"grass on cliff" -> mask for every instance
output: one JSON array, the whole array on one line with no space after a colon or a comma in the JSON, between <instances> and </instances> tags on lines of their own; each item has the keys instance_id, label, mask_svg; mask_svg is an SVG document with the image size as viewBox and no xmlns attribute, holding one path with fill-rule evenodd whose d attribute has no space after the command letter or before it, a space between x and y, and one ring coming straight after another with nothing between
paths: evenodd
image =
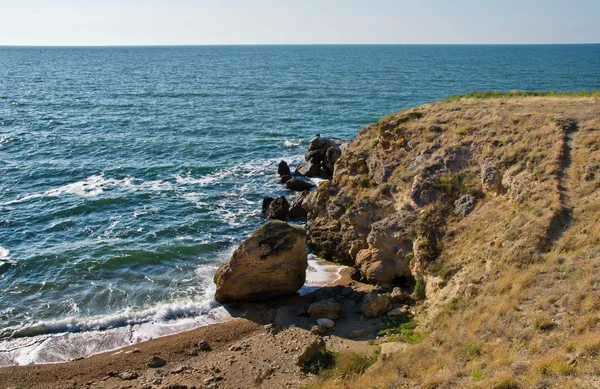
<instances>
[{"instance_id":1,"label":"grass on cliff","mask_svg":"<svg viewBox=\"0 0 600 389\"><path fill-rule=\"evenodd\" d=\"M443 100L443 102L451 102L466 98L480 99L495 98L527 97L589 97L600 98L600 90L593 90L585 91L587 90L573 91L520 91L516 90L510 91L501 91L493 90L491 91L473 91L466 94L460 94L451 96Z\"/></svg>"}]
</instances>

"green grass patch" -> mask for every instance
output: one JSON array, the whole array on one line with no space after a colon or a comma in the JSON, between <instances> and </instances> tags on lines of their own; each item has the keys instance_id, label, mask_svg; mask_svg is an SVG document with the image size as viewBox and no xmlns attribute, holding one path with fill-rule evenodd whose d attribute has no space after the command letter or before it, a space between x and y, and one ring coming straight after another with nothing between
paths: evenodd
<instances>
[{"instance_id":1,"label":"green grass patch","mask_svg":"<svg viewBox=\"0 0 600 389\"><path fill-rule=\"evenodd\" d=\"M332 368L335 364L335 360L337 353L331 351L323 348L312 358L301 366L304 373L318 374L323 371Z\"/></svg>"},{"instance_id":2,"label":"green grass patch","mask_svg":"<svg viewBox=\"0 0 600 389\"><path fill-rule=\"evenodd\" d=\"M473 91L466 94L453 95L441 101L446 102L453 102L462 99L473 98L477 99L494 98L526 97L596 97L600 98L600 90L592 90L588 91L584 90L576 91L520 91L516 90L510 91L503 91L493 90L491 91Z\"/></svg>"},{"instance_id":3,"label":"green grass patch","mask_svg":"<svg viewBox=\"0 0 600 389\"><path fill-rule=\"evenodd\" d=\"M422 340L425 336L424 334L414 331L417 325L412 315L408 314L387 318L385 329L378 331L377 336L385 336L389 337L389 340L394 342L417 343Z\"/></svg>"},{"instance_id":4,"label":"green grass patch","mask_svg":"<svg viewBox=\"0 0 600 389\"><path fill-rule=\"evenodd\" d=\"M479 381L481 381L483 378L483 371L480 367L476 367L478 368L473 369L470 374L471 379L476 382Z\"/></svg>"},{"instance_id":5,"label":"green grass patch","mask_svg":"<svg viewBox=\"0 0 600 389\"><path fill-rule=\"evenodd\" d=\"M423 300L426 298L426 285L425 281L423 277L420 276L416 278L414 287L413 294L414 299L418 301Z\"/></svg>"}]
</instances>

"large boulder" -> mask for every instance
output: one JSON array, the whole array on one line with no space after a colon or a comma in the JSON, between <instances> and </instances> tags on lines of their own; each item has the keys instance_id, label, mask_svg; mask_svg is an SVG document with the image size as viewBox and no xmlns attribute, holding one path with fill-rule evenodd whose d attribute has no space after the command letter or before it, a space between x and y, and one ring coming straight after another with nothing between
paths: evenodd
<instances>
[{"instance_id":1,"label":"large boulder","mask_svg":"<svg viewBox=\"0 0 600 389\"><path fill-rule=\"evenodd\" d=\"M224 304L240 301L255 301L262 300L277 296L293 294L302 287L305 281L307 264L306 242L306 234L303 228L279 221L269 221L258 229L238 247L229 260L217 270L214 279L216 286L215 300Z\"/></svg>"}]
</instances>

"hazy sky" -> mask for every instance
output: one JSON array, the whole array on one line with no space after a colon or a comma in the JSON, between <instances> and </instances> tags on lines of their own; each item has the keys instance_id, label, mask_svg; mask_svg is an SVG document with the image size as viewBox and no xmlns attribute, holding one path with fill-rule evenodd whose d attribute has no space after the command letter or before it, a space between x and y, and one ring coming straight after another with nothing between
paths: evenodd
<instances>
[{"instance_id":1,"label":"hazy sky","mask_svg":"<svg viewBox=\"0 0 600 389\"><path fill-rule=\"evenodd\" d=\"M600 0L332 0L138 0L0 0L0 45L159 45L182 44L273 44L332 43L600 43Z\"/></svg>"}]
</instances>

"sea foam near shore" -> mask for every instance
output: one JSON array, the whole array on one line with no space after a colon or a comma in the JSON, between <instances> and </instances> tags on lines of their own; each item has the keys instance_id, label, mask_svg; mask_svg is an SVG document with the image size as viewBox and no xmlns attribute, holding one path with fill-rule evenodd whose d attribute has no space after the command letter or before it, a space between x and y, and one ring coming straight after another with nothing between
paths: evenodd
<instances>
[{"instance_id":1,"label":"sea foam near shore","mask_svg":"<svg viewBox=\"0 0 600 389\"><path fill-rule=\"evenodd\" d=\"M214 302L214 287L198 301L187 300L163 304L151 309L139 312L124 311L113 315L107 315L78 321L66 319L46 322L32 328L26 329L24 333L17 337L0 339L0 366L66 362L75 359L88 357L92 355L117 349L148 340L187 331L207 325L224 322L232 318L226 308ZM317 289L335 282L341 278L340 272L345 267L332 264L309 254L306 284L300 289L299 294L304 295ZM35 331L44 332L34 336Z\"/></svg>"}]
</instances>

